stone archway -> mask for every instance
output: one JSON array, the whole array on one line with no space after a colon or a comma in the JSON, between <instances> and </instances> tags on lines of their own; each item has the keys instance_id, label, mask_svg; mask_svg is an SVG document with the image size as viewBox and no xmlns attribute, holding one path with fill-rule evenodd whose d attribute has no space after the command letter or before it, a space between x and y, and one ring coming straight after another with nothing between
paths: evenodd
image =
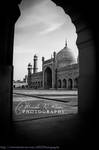
<instances>
[{"instance_id":1,"label":"stone archway","mask_svg":"<svg viewBox=\"0 0 99 150\"><path fill-rule=\"evenodd\" d=\"M63 79L63 88L66 88L66 79Z\"/></svg>"},{"instance_id":2,"label":"stone archway","mask_svg":"<svg viewBox=\"0 0 99 150\"><path fill-rule=\"evenodd\" d=\"M52 88L52 71L48 66L45 70L44 75L44 88L47 89Z\"/></svg>"},{"instance_id":3,"label":"stone archway","mask_svg":"<svg viewBox=\"0 0 99 150\"><path fill-rule=\"evenodd\" d=\"M41 88L43 85L42 80L41 82Z\"/></svg>"},{"instance_id":4,"label":"stone archway","mask_svg":"<svg viewBox=\"0 0 99 150\"><path fill-rule=\"evenodd\" d=\"M78 10L77 9L73 9L75 7L67 7L70 12L73 21L77 27L77 33L79 33L79 35L77 43L79 47L80 53L79 57L80 63L80 69L79 90L83 91L79 93L79 98L80 96L78 103L80 115L83 112L92 113L93 100L95 99L95 95L96 79L95 81L96 76L95 63L94 56L96 48L95 48L93 43L94 41L94 37L93 39L92 34L87 34L91 32L88 26L88 23L84 25L85 24L81 23L86 21L82 21L82 17L81 16L79 17L80 12L79 11L80 9L83 15L84 14L83 18L87 18L87 19L90 23L96 34L95 38L96 36L95 42L97 42L97 35L98 23L93 23L96 22L97 18L97 9L92 10L98 4L97 2L93 3L89 2L90 6L89 9L87 4L86 6L83 2L81 6L80 4L80 0L79 2L77 1L74 6L78 8ZM0 13L2 18L1 25L1 34L0 41L1 39L0 45L1 49L0 62L1 67L0 68L0 92L2 96L1 103L0 116L1 120L3 118L0 125L1 125L1 129L2 131L0 136L2 137L1 140L6 142L6 140L8 145L9 135L7 130L11 129L10 124L12 115L10 115L12 111L12 89L13 81L12 83L13 77L13 66L12 62L13 58L13 42L14 24L17 19L18 19L20 12L19 13L18 3L22 0L16 0L14 1L6 2L6 6L4 0L4 5L2 5L1 13ZM52 0L55 2L60 5L61 5L65 10L66 6L64 1L56 0ZM3 13L2 10L5 10L5 8L8 13ZM78 13L74 13L75 11L76 10L78 11ZM6 137L2 135L6 133ZM93 21L92 20L92 16L94 16ZM4 32L6 31L10 31L11 32ZM4 91L6 91L6 95L5 93ZM7 101L7 105L5 105L6 103ZM12 29L12 33L11 30L11 28Z\"/></svg>"},{"instance_id":5,"label":"stone archway","mask_svg":"<svg viewBox=\"0 0 99 150\"><path fill-rule=\"evenodd\" d=\"M58 83L58 88L61 88L61 80L59 78Z\"/></svg>"},{"instance_id":6,"label":"stone archway","mask_svg":"<svg viewBox=\"0 0 99 150\"><path fill-rule=\"evenodd\" d=\"M68 82L68 89L72 89L73 87L73 83L72 79L69 79Z\"/></svg>"},{"instance_id":7,"label":"stone archway","mask_svg":"<svg viewBox=\"0 0 99 150\"><path fill-rule=\"evenodd\" d=\"M75 78L74 81L74 88L78 88L78 78Z\"/></svg>"}]
</instances>

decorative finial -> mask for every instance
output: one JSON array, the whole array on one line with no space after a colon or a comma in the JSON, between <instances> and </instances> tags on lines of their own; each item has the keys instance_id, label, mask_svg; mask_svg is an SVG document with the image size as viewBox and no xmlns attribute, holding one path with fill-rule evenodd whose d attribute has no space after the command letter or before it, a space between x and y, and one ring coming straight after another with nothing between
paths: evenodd
<instances>
[{"instance_id":1,"label":"decorative finial","mask_svg":"<svg viewBox=\"0 0 99 150\"><path fill-rule=\"evenodd\" d=\"M65 47L67 47L67 38L65 41Z\"/></svg>"}]
</instances>

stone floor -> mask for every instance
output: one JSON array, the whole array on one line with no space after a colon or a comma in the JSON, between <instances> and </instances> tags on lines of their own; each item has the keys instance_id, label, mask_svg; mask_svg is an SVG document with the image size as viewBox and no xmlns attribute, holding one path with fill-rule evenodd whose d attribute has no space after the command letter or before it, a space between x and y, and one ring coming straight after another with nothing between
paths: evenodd
<instances>
[{"instance_id":1,"label":"stone floor","mask_svg":"<svg viewBox=\"0 0 99 150\"><path fill-rule=\"evenodd\" d=\"M64 115L69 114L73 114L77 113L78 109L78 105L77 107L78 102L77 95L75 95L73 94L78 92L72 91L67 92L63 91L59 91L57 94L57 91L39 91L41 90L35 91L17 90L13 92L17 94L13 94L13 119L14 121L18 121L28 119L35 119L43 117L43 118L46 117ZM39 106L39 108L35 109L36 106ZM25 95L17 95L19 94L17 93L21 94L19 93L23 94ZM35 97L36 94L36 96L40 95L40 97ZM24 94L29 94L27 95ZM44 94L45 92L45 96ZM69 96L68 94L69 92Z\"/></svg>"},{"instance_id":2,"label":"stone floor","mask_svg":"<svg viewBox=\"0 0 99 150\"><path fill-rule=\"evenodd\" d=\"M45 103L49 104L49 108L51 104L57 104L57 106L61 106L61 108L65 108L67 111L66 113L59 116L52 115L52 117L47 117L39 115L39 118L36 114L34 118L32 114L28 116L32 119L25 118L26 116L25 114L23 117L16 118L14 116L12 132L12 141L13 145L22 146L49 146L49 148L53 146L59 147L60 150L65 144L65 149L76 148L77 150L77 146L79 149L79 143L84 149L86 144L89 146L90 144L91 146L92 140L93 130L89 130L93 128L93 122L90 123L90 119L89 116L81 117L77 112L77 101L78 103L77 96L77 92L75 91L55 91L31 91L21 90L21 94L22 93L25 93L31 95L32 95L32 97L26 97L22 95L15 95L13 104L16 105L21 101L22 102L26 102L39 103L41 100L41 103ZM36 95L42 94L44 97L44 92L48 98L50 94L50 98L55 98L53 99L57 100L57 94L61 96L59 97L66 100L66 102L51 101L51 100L33 97L36 93ZM20 91L16 90L18 91L13 91L16 92L20 92ZM70 97L66 97L67 94ZM26 120L20 120L24 118Z\"/></svg>"},{"instance_id":3,"label":"stone floor","mask_svg":"<svg viewBox=\"0 0 99 150\"><path fill-rule=\"evenodd\" d=\"M68 94L66 95L70 94L73 95L77 95L78 91L76 90L58 90L60 89L56 90L38 90L30 89L32 90L18 89L14 89L13 92L20 92L20 90L22 94L23 93L28 94L26 93L31 94L38 94L42 95L40 94L46 95L47 93L47 95L51 94L52 96L52 94L56 95L57 94L62 95L60 94L64 95L62 94Z\"/></svg>"}]
</instances>

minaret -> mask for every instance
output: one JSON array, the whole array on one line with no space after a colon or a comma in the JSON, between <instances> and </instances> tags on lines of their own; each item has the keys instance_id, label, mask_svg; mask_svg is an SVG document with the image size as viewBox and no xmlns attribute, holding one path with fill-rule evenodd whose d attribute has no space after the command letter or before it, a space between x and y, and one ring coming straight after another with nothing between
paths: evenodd
<instances>
[{"instance_id":1,"label":"minaret","mask_svg":"<svg viewBox=\"0 0 99 150\"><path fill-rule=\"evenodd\" d=\"M55 61L56 56L56 52L54 50L53 55Z\"/></svg>"},{"instance_id":2,"label":"minaret","mask_svg":"<svg viewBox=\"0 0 99 150\"><path fill-rule=\"evenodd\" d=\"M31 80L32 70L32 66L29 62L28 66L27 70L28 68L28 79L27 77L28 86L31 87Z\"/></svg>"},{"instance_id":3,"label":"minaret","mask_svg":"<svg viewBox=\"0 0 99 150\"><path fill-rule=\"evenodd\" d=\"M42 65L44 63L45 59L46 58L42 57Z\"/></svg>"},{"instance_id":4,"label":"minaret","mask_svg":"<svg viewBox=\"0 0 99 150\"><path fill-rule=\"evenodd\" d=\"M28 69L27 67L28 71L28 75L31 75L32 73L32 66L30 62L28 65Z\"/></svg>"},{"instance_id":5,"label":"minaret","mask_svg":"<svg viewBox=\"0 0 99 150\"><path fill-rule=\"evenodd\" d=\"M34 55L34 62L33 73L37 73L37 68L38 70L37 65L37 59L38 59L36 55Z\"/></svg>"},{"instance_id":6,"label":"minaret","mask_svg":"<svg viewBox=\"0 0 99 150\"><path fill-rule=\"evenodd\" d=\"M43 66L45 59L46 58L42 57L42 72L43 70Z\"/></svg>"}]
</instances>

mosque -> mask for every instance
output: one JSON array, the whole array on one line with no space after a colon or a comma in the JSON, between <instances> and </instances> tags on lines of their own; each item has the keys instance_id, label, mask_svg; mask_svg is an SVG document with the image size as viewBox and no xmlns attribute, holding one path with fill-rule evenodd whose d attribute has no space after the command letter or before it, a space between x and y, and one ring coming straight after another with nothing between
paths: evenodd
<instances>
[{"instance_id":1,"label":"mosque","mask_svg":"<svg viewBox=\"0 0 99 150\"><path fill-rule=\"evenodd\" d=\"M43 58L42 56L42 71L38 72L37 71L37 62L38 58L35 54L34 57L33 62L33 68L32 66L29 62L28 67L28 75L27 79L28 85L29 88L38 89L61 89L72 90L77 89L78 85L79 69L79 65L78 58L76 61L71 50L67 47L67 43L66 41L64 48L57 53L55 52L53 52L53 57L49 58L51 59L45 60L44 56ZM32 72L33 69L33 74Z\"/></svg>"}]
</instances>

